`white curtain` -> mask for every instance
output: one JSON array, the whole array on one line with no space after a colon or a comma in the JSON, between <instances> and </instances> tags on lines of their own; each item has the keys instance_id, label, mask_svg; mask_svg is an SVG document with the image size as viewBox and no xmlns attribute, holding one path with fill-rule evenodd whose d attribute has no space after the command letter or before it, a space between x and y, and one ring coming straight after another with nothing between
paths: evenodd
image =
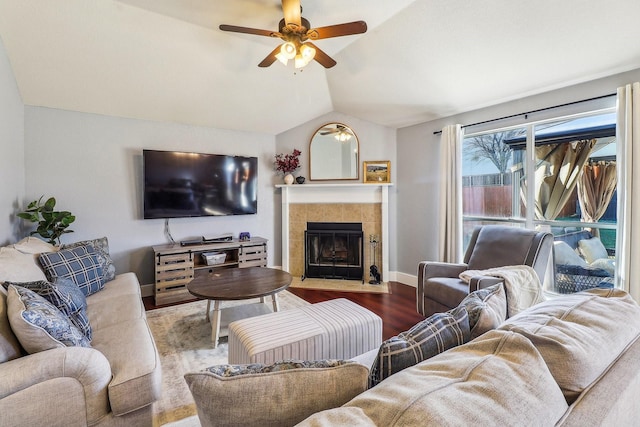
<instances>
[{"instance_id":1,"label":"white curtain","mask_svg":"<svg viewBox=\"0 0 640 427\"><path fill-rule=\"evenodd\" d=\"M440 186L438 228L439 232L438 241L439 262L462 262L462 159L461 155L462 135L461 125L449 125L442 130L440 146Z\"/></svg>"},{"instance_id":2,"label":"white curtain","mask_svg":"<svg viewBox=\"0 0 640 427\"><path fill-rule=\"evenodd\" d=\"M618 183L618 211L617 215L618 229L616 246L618 267L616 271L616 279L617 285L628 291L636 301L640 301L640 236L640 182L640 83L636 82L619 88L617 92L618 102L618 110L616 134L617 139Z\"/></svg>"},{"instance_id":3,"label":"white curtain","mask_svg":"<svg viewBox=\"0 0 640 427\"><path fill-rule=\"evenodd\" d=\"M567 202L571 197L581 175L583 167L588 159L596 140L586 140L574 141L568 144L554 144L535 147L537 163L535 173L536 193L535 208L536 218L541 219L553 220L557 218Z\"/></svg>"},{"instance_id":4,"label":"white curtain","mask_svg":"<svg viewBox=\"0 0 640 427\"><path fill-rule=\"evenodd\" d=\"M600 161L589 163L583 167L583 172L578 181L577 188L578 198L581 210L582 222L597 222L604 215L609 204L617 187L617 170L615 161ZM595 228L590 231L595 236L599 236L599 229Z\"/></svg>"}]
</instances>

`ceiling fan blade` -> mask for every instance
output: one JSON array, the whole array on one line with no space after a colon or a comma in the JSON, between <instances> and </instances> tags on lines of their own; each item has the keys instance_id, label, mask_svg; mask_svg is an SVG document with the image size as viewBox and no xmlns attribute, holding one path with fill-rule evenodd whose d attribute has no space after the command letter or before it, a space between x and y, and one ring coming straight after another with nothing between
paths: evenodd
<instances>
[{"instance_id":1,"label":"ceiling fan blade","mask_svg":"<svg viewBox=\"0 0 640 427\"><path fill-rule=\"evenodd\" d=\"M311 29L307 32L306 36L308 39L315 40L349 35L365 33L367 30L367 24L363 21L357 21L353 22L322 27Z\"/></svg>"},{"instance_id":2,"label":"ceiling fan blade","mask_svg":"<svg viewBox=\"0 0 640 427\"><path fill-rule=\"evenodd\" d=\"M271 37L275 37L282 38L282 34L278 32L266 30L230 25L223 24L219 26L220 30L224 31L240 33L256 35Z\"/></svg>"},{"instance_id":3,"label":"ceiling fan blade","mask_svg":"<svg viewBox=\"0 0 640 427\"><path fill-rule=\"evenodd\" d=\"M274 63L277 59L276 54L280 51L281 47L279 44L267 57L266 57L257 65L260 67L268 67Z\"/></svg>"},{"instance_id":4,"label":"ceiling fan blade","mask_svg":"<svg viewBox=\"0 0 640 427\"><path fill-rule=\"evenodd\" d=\"M326 68L330 68L336 65L337 63L323 51L312 43L308 42L304 43L312 47L316 50L314 58L316 61Z\"/></svg>"},{"instance_id":5,"label":"ceiling fan blade","mask_svg":"<svg viewBox=\"0 0 640 427\"><path fill-rule=\"evenodd\" d=\"M286 24L294 24L297 26L301 26L301 9L300 0L282 0L282 7Z\"/></svg>"}]
</instances>

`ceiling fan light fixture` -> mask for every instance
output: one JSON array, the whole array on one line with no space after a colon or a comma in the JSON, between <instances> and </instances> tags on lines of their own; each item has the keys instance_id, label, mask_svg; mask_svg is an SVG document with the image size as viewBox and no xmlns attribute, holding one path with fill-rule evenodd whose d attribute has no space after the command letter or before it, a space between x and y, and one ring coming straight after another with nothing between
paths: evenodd
<instances>
[{"instance_id":1,"label":"ceiling fan light fixture","mask_svg":"<svg viewBox=\"0 0 640 427\"><path fill-rule=\"evenodd\" d=\"M274 31L224 24L219 25L220 30L239 33L278 38L284 41L281 45L272 50L257 66L262 67L268 67L278 60L286 66L289 60L294 60L296 69L305 66L315 59L319 64L328 69L336 65L336 61L312 43L304 44L308 39L313 41L330 38L361 34L367 31L366 21L358 21L313 28L308 20L301 16L302 10L299 0L281 0L284 18L279 21L278 31Z\"/></svg>"},{"instance_id":2,"label":"ceiling fan light fixture","mask_svg":"<svg viewBox=\"0 0 640 427\"><path fill-rule=\"evenodd\" d=\"M351 139L352 135L349 133L345 131L341 131L334 136L337 140L341 142L345 142Z\"/></svg>"},{"instance_id":3,"label":"ceiling fan light fixture","mask_svg":"<svg viewBox=\"0 0 640 427\"><path fill-rule=\"evenodd\" d=\"M309 64L314 58L317 50L310 46L303 44L300 48L298 53L295 58L295 68L301 68Z\"/></svg>"},{"instance_id":4,"label":"ceiling fan light fixture","mask_svg":"<svg viewBox=\"0 0 640 427\"><path fill-rule=\"evenodd\" d=\"M280 62L286 66L288 64L288 60L295 58L297 49L293 42L288 41L284 43L280 46L280 52L275 55Z\"/></svg>"}]
</instances>

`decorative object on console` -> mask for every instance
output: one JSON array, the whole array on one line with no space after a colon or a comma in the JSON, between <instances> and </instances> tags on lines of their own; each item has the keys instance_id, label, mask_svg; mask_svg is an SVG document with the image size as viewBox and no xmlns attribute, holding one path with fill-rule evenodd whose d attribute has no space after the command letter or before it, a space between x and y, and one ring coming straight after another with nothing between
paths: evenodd
<instances>
[{"instance_id":1,"label":"decorative object on console","mask_svg":"<svg viewBox=\"0 0 640 427\"><path fill-rule=\"evenodd\" d=\"M364 183L390 183L390 161L363 161L363 167Z\"/></svg>"},{"instance_id":2,"label":"decorative object on console","mask_svg":"<svg viewBox=\"0 0 640 427\"><path fill-rule=\"evenodd\" d=\"M288 173L284 175L284 182L286 185L290 185L294 183L294 178L293 174L289 173Z\"/></svg>"},{"instance_id":3,"label":"decorative object on console","mask_svg":"<svg viewBox=\"0 0 640 427\"><path fill-rule=\"evenodd\" d=\"M301 151L294 149L292 153L288 154L280 153L275 155L275 160L274 164L276 170L284 174L291 173L295 172L300 166L299 156L301 155Z\"/></svg>"},{"instance_id":4,"label":"decorative object on console","mask_svg":"<svg viewBox=\"0 0 640 427\"><path fill-rule=\"evenodd\" d=\"M60 244L60 238L62 234L70 233L74 231L67 229L71 223L75 222L75 216L68 211L54 211L56 200L53 196L42 203L43 195L40 198L29 203L26 210L17 214L21 218L32 222L37 223L37 229L29 234L32 235L37 234L48 240L50 244Z\"/></svg>"},{"instance_id":5,"label":"decorative object on console","mask_svg":"<svg viewBox=\"0 0 640 427\"><path fill-rule=\"evenodd\" d=\"M222 252L223 253L215 252L203 252L201 255L206 264L210 266L222 264L225 262L226 258L226 253Z\"/></svg>"},{"instance_id":6,"label":"decorative object on console","mask_svg":"<svg viewBox=\"0 0 640 427\"><path fill-rule=\"evenodd\" d=\"M239 237L239 241L249 241L251 238L250 233L248 232L240 232Z\"/></svg>"},{"instance_id":7,"label":"decorative object on console","mask_svg":"<svg viewBox=\"0 0 640 427\"><path fill-rule=\"evenodd\" d=\"M300 163L299 158L301 151L294 149L291 154L283 154L285 153L276 154L274 164L276 170L284 174L284 183L288 185L293 184L294 180L293 172L300 168Z\"/></svg>"},{"instance_id":8,"label":"decorative object on console","mask_svg":"<svg viewBox=\"0 0 640 427\"><path fill-rule=\"evenodd\" d=\"M324 67L329 68L335 66L337 62L309 41L364 33L368 29L365 21L358 21L316 28L312 28L308 20L301 17L302 7L299 0L282 0L282 8L284 15L284 19L280 20L278 31L272 31L224 24L219 26L220 30L225 31L279 38L284 41L257 65L261 67L268 67L278 60L286 66L289 60L293 60L295 68L302 68L314 59Z\"/></svg>"}]
</instances>

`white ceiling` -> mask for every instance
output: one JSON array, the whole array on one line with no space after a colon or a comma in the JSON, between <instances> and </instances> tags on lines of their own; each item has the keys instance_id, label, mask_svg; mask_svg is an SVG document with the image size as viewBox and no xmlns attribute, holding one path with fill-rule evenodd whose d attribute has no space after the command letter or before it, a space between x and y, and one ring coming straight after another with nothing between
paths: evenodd
<instances>
[{"instance_id":1,"label":"white ceiling","mask_svg":"<svg viewBox=\"0 0 640 427\"><path fill-rule=\"evenodd\" d=\"M221 23L275 30L282 15L279 0L0 0L0 31L24 104L127 117L278 134L333 110L388 127L401 127L514 99L640 67L640 0L538 0L534 1L494 0L302 0L303 15L316 27L363 19L369 26L366 34L316 41L317 45L339 63L328 71L314 61L300 73L277 62L267 69L256 66L278 43L277 39L219 31Z\"/></svg>"}]
</instances>

